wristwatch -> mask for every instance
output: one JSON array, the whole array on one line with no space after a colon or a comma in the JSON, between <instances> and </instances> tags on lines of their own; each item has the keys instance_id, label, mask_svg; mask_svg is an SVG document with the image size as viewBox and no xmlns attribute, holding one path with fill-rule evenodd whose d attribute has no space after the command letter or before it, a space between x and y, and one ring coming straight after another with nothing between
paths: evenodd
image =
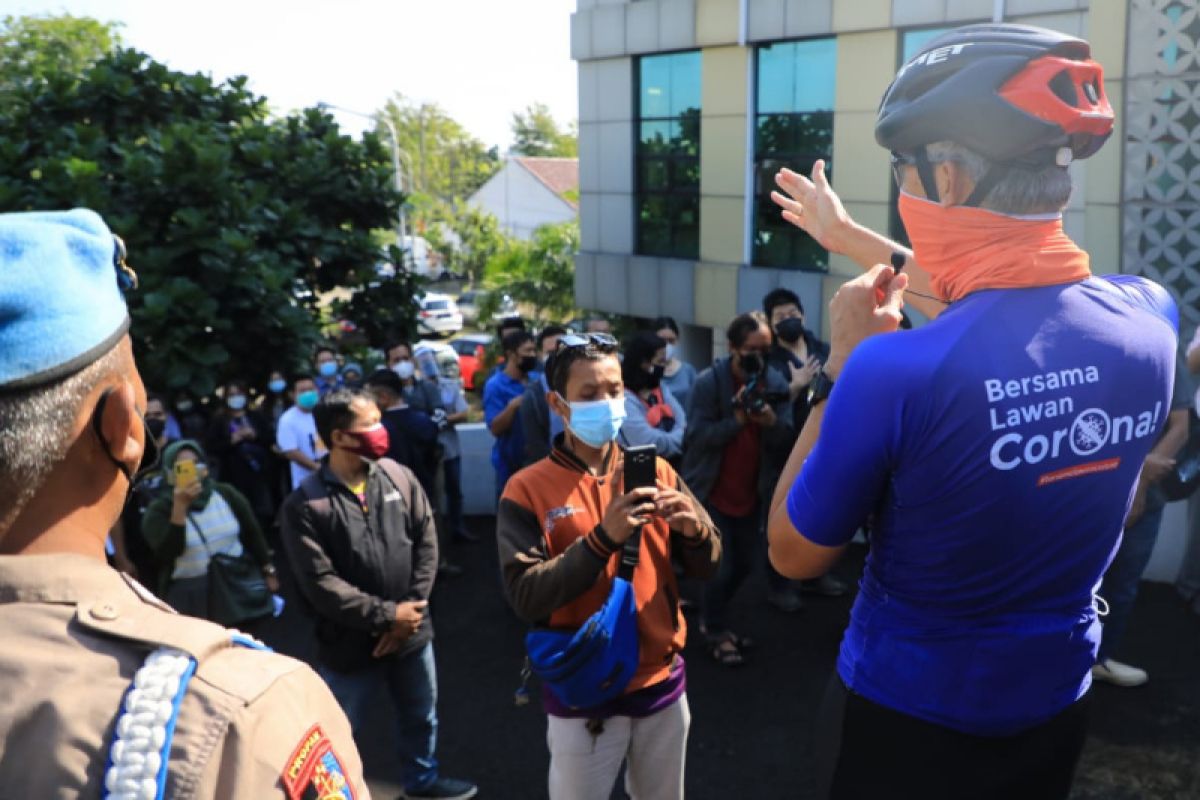
<instances>
[{"instance_id":1,"label":"wristwatch","mask_svg":"<svg viewBox=\"0 0 1200 800\"><path fill-rule=\"evenodd\" d=\"M807 397L809 408L812 408L828 398L834 386L834 380L827 375L823 369L814 376L809 385Z\"/></svg>"},{"instance_id":2,"label":"wristwatch","mask_svg":"<svg viewBox=\"0 0 1200 800\"><path fill-rule=\"evenodd\" d=\"M262 574L266 576L273 576L277 575L277 568L273 565L269 564L261 568Z\"/></svg>"}]
</instances>

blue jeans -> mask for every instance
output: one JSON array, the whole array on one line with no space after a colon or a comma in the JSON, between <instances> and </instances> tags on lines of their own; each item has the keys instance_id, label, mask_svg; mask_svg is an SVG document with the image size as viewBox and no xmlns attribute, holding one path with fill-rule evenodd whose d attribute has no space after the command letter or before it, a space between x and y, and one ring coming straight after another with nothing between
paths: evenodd
<instances>
[{"instance_id":1,"label":"blue jeans","mask_svg":"<svg viewBox=\"0 0 1200 800\"><path fill-rule=\"evenodd\" d=\"M419 650L402 657L383 659L367 668L350 672L338 672L324 668L319 671L344 711L356 733L365 728L369 711L378 701L381 689L385 688L391 697L397 726L396 732L401 758L403 786L406 792L419 792L438 779L438 763L435 756L438 722L436 713L437 683L433 644L429 643Z\"/></svg>"},{"instance_id":2,"label":"blue jeans","mask_svg":"<svg viewBox=\"0 0 1200 800\"><path fill-rule=\"evenodd\" d=\"M462 461L460 457L443 460L444 487L446 506L446 512L445 516L446 526L451 535L458 535L463 529L463 500L461 474Z\"/></svg>"},{"instance_id":3,"label":"blue jeans","mask_svg":"<svg viewBox=\"0 0 1200 800\"><path fill-rule=\"evenodd\" d=\"M702 612L705 625L710 634L717 634L728 630L727 619L727 606L740 586L761 562L765 541L764 531L759 522L760 515L758 509L744 517L730 517L709 506L705 506L721 535L722 554L717 576L705 586Z\"/></svg>"},{"instance_id":4,"label":"blue jeans","mask_svg":"<svg viewBox=\"0 0 1200 800\"><path fill-rule=\"evenodd\" d=\"M1107 602L1109 613L1103 620L1102 638L1098 657L1102 661L1113 656L1123 638L1137 595L1139 582L1151 557L1158 535L1163 512L1162 507L1146 512L1140 520L1124 531L1121 543L1114 559L1106 571L1098 594Z\"/></svg>"}]
</instances>

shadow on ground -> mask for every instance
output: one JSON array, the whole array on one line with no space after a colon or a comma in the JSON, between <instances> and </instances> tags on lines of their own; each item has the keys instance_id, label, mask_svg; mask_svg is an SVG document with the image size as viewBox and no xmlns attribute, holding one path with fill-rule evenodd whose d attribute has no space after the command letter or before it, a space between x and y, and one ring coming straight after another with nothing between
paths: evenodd
<instances>
[{"instance_id":1,"label":"shadow on ground","mask_svg":"<svg viewBox=\"0 0 1200 800\"><path fill-rule=\"evenodd\" d=\"M715 665L694 635L684 653L689 665L689 696L693 717L687 765L687 797L696 800L724 798L816 798L811 776L815 714L831 672L850 605L849 599L812 599L802 613L786 615L766 606L765 581L760 574L742 589L732 609L735 628L758 643L747 664L734 670ZM482 542L458 547L452 557L467 570L461 578L440 582L432 601L440 687L440 757L445 774L474 780L487 800L535 800L546 796L545 719L536 700L522 709L512 702L523 658L523 628L501 598L491 517L469 520ZM1121 659L1150 670L1152 681L1137 690L1096 686L1092 727L1071 800L1200 800L1200 618L1189 615L1168 586L1144 583ZM368 729L356 732L374 796L388 800L400 792L389 701L383 696ZM308 660L313 654L310 629L289 581L287 611L263 636L278 650ZM859 548L838 567L841 578L854 582L864 553Z\"/></svg>"}]
</instances>

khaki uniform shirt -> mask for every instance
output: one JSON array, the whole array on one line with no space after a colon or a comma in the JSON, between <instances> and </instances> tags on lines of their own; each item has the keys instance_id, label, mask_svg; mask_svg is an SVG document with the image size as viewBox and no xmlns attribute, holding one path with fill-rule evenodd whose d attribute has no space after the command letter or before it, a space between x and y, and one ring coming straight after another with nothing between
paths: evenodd
<instances>
[{"instance_id":1,"label":"khaki uniform shirt","mask_svg":"<svg viewBox=\"0 0 1200 800\"><path fill-rule=\"evenodd\" d=\"M0 556L0 796L28 798L100 797L115 725L127 689L149 653L161 646L179 649L199 662L181 705L170 750L166 798L281 798L288 796L286 778L311 774L309 759L329 742L349 786L335 797L369 798L349 723L321 678L299 661L271 653L231 645L230 631L207 621L178 615L133 581L89 556L63 555ZM326 796L311 787L308 796Z\"/></svg>"}]
</instances>

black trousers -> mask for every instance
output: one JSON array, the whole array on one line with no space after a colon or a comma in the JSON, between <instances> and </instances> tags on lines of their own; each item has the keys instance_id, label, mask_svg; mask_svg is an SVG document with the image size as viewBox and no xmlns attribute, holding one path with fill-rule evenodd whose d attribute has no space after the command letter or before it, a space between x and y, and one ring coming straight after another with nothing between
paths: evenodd
<instances>
[{"instance_id":1,"label":"black trousers","mask_svg":"<svg viewBox=\"0 0 1200 800\"><path fill-rule=\"evenodd\" d=\"M848 690L835 673L822 707L816 747L818 797L842 800L1066 800L1086 736L1089 696L1084 697L1047 722L1013 736L989 737L966 734L925 721L872 702Z\"/></svg>"}]
</instances>

